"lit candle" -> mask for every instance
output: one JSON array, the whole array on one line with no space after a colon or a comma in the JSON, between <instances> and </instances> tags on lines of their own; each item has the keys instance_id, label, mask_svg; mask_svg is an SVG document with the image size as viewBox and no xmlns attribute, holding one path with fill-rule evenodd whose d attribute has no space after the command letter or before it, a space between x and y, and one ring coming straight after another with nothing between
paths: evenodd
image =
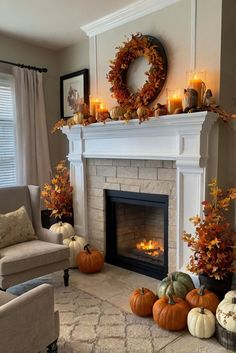
<instances>
[{"instance_id":1,"label":"lit candle","mask_svg":"<svg viewBox=\"0 0 236 353\"><path fill-rule=\"evenodd\" d=\"M197 75L193 75L195 76L191 79L190 79L189 83L189 87L194 89L196 90L198 94L198 98L197 105L199 108L202 104L202 100L203 86L204 83L203 82Z\"/></svg>"},{"instance_id":2,"label":"lit candle","mask_svg":"<svg viewBox=\"0 0 236 353\"><path fill-rule=\"evenodd\" d=\"M100 103L98 110L98 112L103 113L108 111L104 103Z\"/></svg>"},{"instance_id":3,"label":"lit candle","mask_svg":"<svg viewBox=\"0 0 236 353\"><path fill-rule=\"evenodd\" d=\"M90 95L89 104L89 109L90 115L95 117L96 113L95 98L91 96Z\"/></svg>"},{"instance_id":4,"label":"lit candle","mask_svg":"<svg viewBox=\"0 0 236 353\"><path fill-rule=\"evenodd\" d=\"M174 94L170 96L169 95L167 103L168 109L169 114L173 114L174 113L176 109L182 109L182 99L179 95L175 94Z\"/></svg>"},{"instance_id":5,"label":"lit candle","mask_svg":"<svg viewBox=\"0 0 236 353\"><path fill-rule=\"evenodd\" d=\"M192 88L192 89L196 90L196 91L198 95L197 106L200 107L202 106L204 94L206 89L205 81L206 77L206 71L202 70L204 71L189 71L187 72L187 76L188 88Z\"/></svg>"},{"instance_id":6,"label":"lit candle","mask_svg":"<svg viewBox=\"0 0 236 353\"><path fill-rule=\"evenodd\" d=\"M90 105L89 110L91 115L95 117L96 117L99 110L100 105L101 103L99 99L98 98L90 97Z\"/></svg>"}]
</instances>

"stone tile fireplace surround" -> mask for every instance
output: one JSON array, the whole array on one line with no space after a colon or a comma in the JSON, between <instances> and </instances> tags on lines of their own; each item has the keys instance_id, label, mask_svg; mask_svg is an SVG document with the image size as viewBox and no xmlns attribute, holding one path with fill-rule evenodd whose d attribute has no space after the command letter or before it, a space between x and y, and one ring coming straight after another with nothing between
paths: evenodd
<instances>
[{"instance_id":1,"label":"stone tile fireplace surround","mask_svg":"<svg viewBox=\"0 0 236 353\"><path fill-rule=\"evenodd\" d=\"M201 202L206 196L205 188L210 177L217 177L218 141L218 132L216 123L217 115L209 112L198 113L164 116L158 119L153 118L141 124L135 119L126 124L121 121L94 124L84 127L77 125L70 128L65 126L62 130L66 135L69 141L69 151L68 158L70 162L71 182L74 188L74 213L75 229L81 236L85 236L91 244L105 251L105 206L104 189L134 192L162 194L169 195L168 249L169 261L168 271L179 270L184 270L189 257L189 250L182 240L182 230L193 231L192 226L189 220L190 216L201 213Z\"/></svg>"}]
</instances>

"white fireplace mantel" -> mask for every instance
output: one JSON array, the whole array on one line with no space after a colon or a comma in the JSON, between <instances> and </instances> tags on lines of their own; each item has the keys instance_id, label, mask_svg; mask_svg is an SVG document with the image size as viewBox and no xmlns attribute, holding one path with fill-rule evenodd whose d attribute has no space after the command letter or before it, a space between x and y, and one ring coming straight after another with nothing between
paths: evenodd
<instances>
[{"instance_id":1,"label":"white fireplace mantel","mask_svg":"<svg viewBox=\"0 0 236 353\"><path fill-rule=\"evenodd\" d=\"M217 126L213 126L217 119L217 114L206 112L196 112L198 113L163 116L159 118L151 118L140 125L138 120L132 120L127 123L123 121L113 121L105 124L101 123L92 124L85 127L78 125L63 128L62 132L67 135L69 142L69 152L68 157L71 168L71 183L74 189L74 196L73 194L75 228L79 234L87 237L87 205L86 182L86 159L90 158L172 160L176 161L177 177L177 199L176 203L177 217L176 239L177 243L177 262L176 269L185 269L185 265L189 258L189 250L183 242L182 237L183 230L192 231L192 227L189 221L190 216L201 213L201 202L205 197L205 188L209 178L217 176L218 142L218 131Z\"/></svg>"}]
</instances>

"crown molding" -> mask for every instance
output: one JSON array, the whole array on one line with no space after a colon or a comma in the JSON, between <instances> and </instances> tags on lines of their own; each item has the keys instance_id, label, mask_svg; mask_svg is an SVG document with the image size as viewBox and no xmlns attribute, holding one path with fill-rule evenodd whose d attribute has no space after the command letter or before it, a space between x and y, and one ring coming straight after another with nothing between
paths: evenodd
<instances>
[{"instance_id":1,"label":"crown molding","mask_svg":"<svg viewBox=\"0 0 236 353\"><path fill-rule=\"evenodd\" d=\"M111 29L132 21L154 12L162 9L176 3L181 0L140 0L127 6L117 11L85 25L80 27L89 37L91 37L104 32Z\"/></svg>"}]
</instances>

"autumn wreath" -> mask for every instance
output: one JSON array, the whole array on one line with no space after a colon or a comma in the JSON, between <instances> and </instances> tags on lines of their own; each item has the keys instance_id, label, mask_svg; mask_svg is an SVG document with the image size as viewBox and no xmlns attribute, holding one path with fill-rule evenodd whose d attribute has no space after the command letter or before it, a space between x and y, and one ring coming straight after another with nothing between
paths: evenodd
<instances>
[{"instance_id":1,"label":"autumn wreath","mask_svg":"<svg viewBox=\"0 0 236 353\"><path fill-rule=\"evenodd\" d=\"M111 84L112 97L117 99L118 103L125 108L137 108L143 105L146 106L159 94L165 82L167 75L167 59L165 51L160 42L154 37L147 35L143 35L140 33L132 34L131 39L123 43L124 45L119 47L114 60L111 61L110 67L111 69L107 75L107 79ZM126 77L129 66L137 57L144 57L150 66L150 70L144 73L147 75L147 79L145 83L137 92L131 93L126 84Z\"/></svg>"}]
</instances>

